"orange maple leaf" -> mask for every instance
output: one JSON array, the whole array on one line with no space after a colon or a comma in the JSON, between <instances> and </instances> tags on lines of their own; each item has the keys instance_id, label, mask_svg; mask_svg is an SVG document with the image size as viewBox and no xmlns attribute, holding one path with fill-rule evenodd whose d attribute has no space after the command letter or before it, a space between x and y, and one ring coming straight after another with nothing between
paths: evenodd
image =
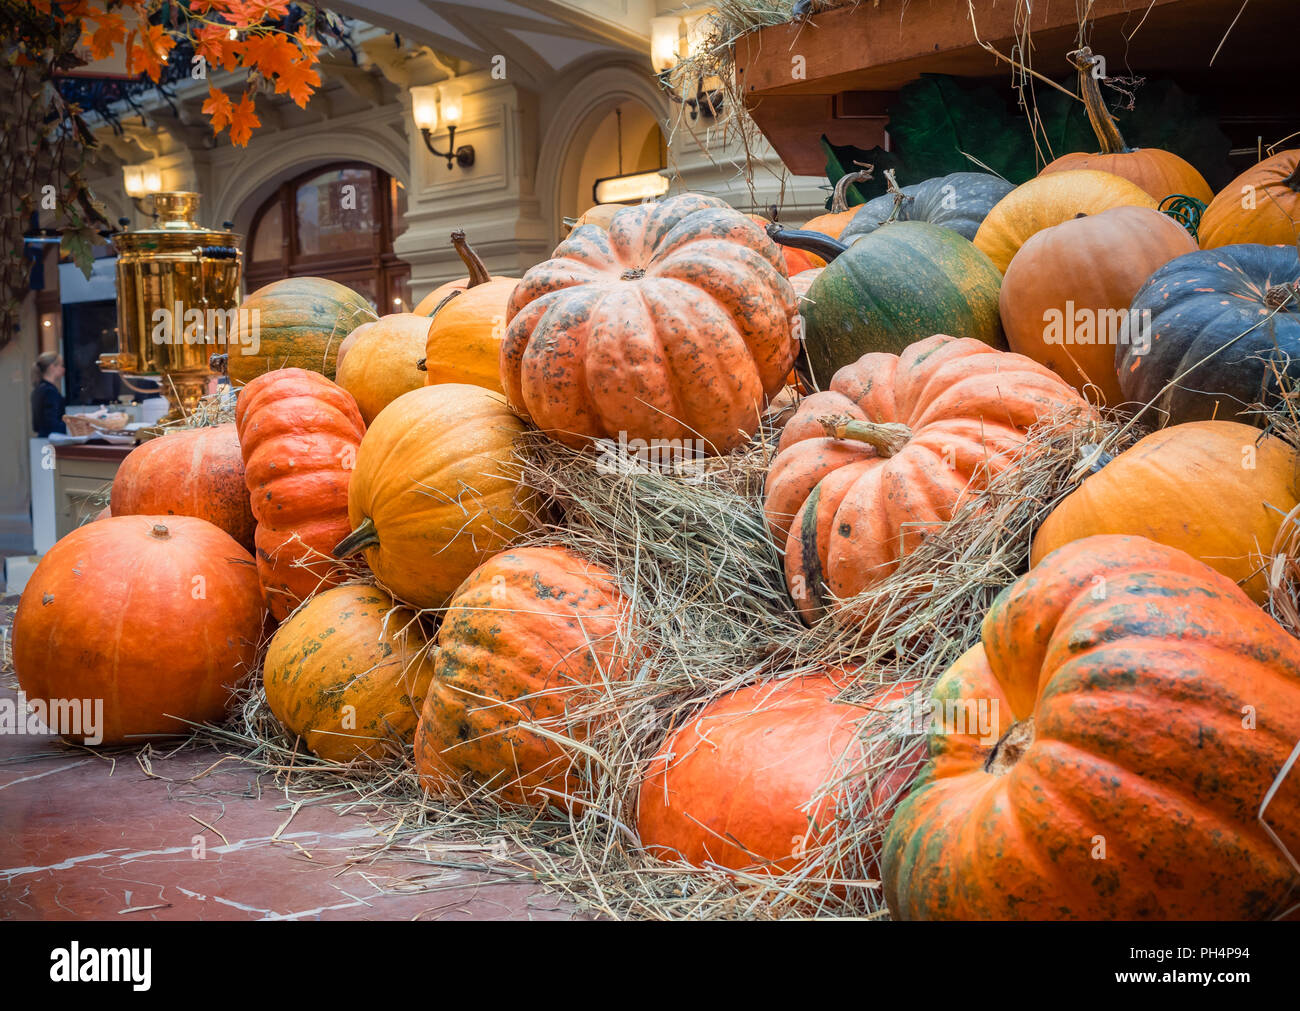
<instances>
[{"instance_id":1,"label":"orange maple leaf","mask_svg":"<svg viewBox=\"0 0 1300 1011\"><path fill-rule=\"evenodd\" d=\"M244 46L242 41L229 38L229 29L224 26L213 25L200 27L196 32L196 54L201 55L212 66L219 66L228 71L235 69Z\"/></svg>"},{"instance_id":2,"label":"orange maple leaf","mask_svg":"<svg viewBox=\"0 0 1300 1011\"><path fill-rule=\"evenodd\" d=\"M322 47L321 42L308 33L305 25L300 26L295 36L298 45L304 57L314 62L317 58L317 53Z\"/></svg>"},{"instance_id":3,"label":"orange maple leaf","mask_svg":"<svg viewBox=\"0 0 1300 1011\"><path fill-rule=\"evenodd\" d=\"M250 35L244 43L243 66L254 69L267 78L283 74L299 55L299 50L285 35L276 33Z\"/></svg>"},{"instance_id":4,"label":"orange maple leaf","mask_svg":"<svg viewBox=\"0 0 1300 1011\"><path fill-rule=\"evenodd\" d=\"M232 121L233 104L229 96L209 85L209 97L202 106L200 111L210 116L214 134L218 133Z\"/></svg>"},{"instance_id":5,"label":"orange maple leaf","mask_svg":"<svg viewBox=\"0 0 1300 1011\"><path fill-rule=\"evenodd\" d=\"M277 20L288 14L288 1L275 2L271 0L232 0L225 4L225 15L237 28L248 28L259 24L266 20Z\"/></svg>"},{"instance_id":6,"label":"orange maple leaf","mask_svg":"<svg viewBox=\"0 0 1300 1011\"><path fill-rule=\"evenodd\" d=\"M142 24L139 33L140 41L129 45L126 61L126 70L131 74L146 73L156 84L160 79L163 63L171 50L175 45L175 41L163 26Z\"/></svg>"},{"instance_id":7,"label":"orange maple leaf","mask_svg":"<svg viewBox=\"0 0 1300 1011\"><path fill-rule=\"evenodd\" d=\"M125 38L125 22L121 15L111 12L104 12L98 19L98 27L92 32L87 32L83 38L83 44L89 46L93 60L105 59L113 53L115 44L123 42Z\"/></svg>"},{"instance_id":8,"label":"orange maple leaf","mask_svg":"<svg viewBox=\"0 0 1300 1011\"><path fill-rule=\"evenodd\" d=\"M231 117L230 130L231 143L241 147L246 146L254 128L261 125L256 113L251 93L246 91L242 97L240 103L235 107Z\"/></svg>"},{"instance_id":9,"label":"orange maple leaf","mask_svg":"<svg viewBox=\"0 0 1300 1011\"><path fill-rule=\"evenodd\" d=\"M320 86L321 80L316 70L312 68L310 59L304 58L294 62L275 78L275 93L287 93L300 108L305 108L314 89Z\"/></svg>"}]
</instances>

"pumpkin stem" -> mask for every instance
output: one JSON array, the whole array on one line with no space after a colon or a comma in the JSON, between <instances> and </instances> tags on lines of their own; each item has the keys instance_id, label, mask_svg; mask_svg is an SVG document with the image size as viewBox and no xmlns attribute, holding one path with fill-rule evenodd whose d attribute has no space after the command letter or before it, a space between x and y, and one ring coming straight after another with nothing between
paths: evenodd
<instances>
[{"instance_id":1,"label":"pumpkin stem","mask_svg":"<svg viewBox=\"0 0 1300 1011\"><path fill-rule=\"evenodd\" d=\"M645 276L646 272L644 268L630 268L621 272L620 279L626 281L637 280Z\"/></svg>"},{"instance_id":2,"label":"pumpkin stem","mask_svg":"<svg viewBox=\"0 0 1300 1011\"><path fill-rule=\"evenodd\" d=\"M1290 176L1283 180L1283 185L1295 192L1300 192L1300 161L1298 161L1295 169Z\"/></svg>"},{"instance_id":3,"label":"pumpkin stem","mask_svg":"<svg viewBox=\"0 0 1300 1011\"><path fill-rule=\"evenodd\" d=\"M159 539L166 539L170 536L169 531L166 525L159 523L153 525L149 535Z\"/></svg>"},{"instance_id":4,"label":"pumpkin stem","mask_svg":"<svg viewBox=\"0 0 1300 1011\"><path fill-rule=\"evenodd\" d=\"M819 417L817 421L831 438L864 442L872 446L881 458L894 457L910 440L912 432L906 425L895 423L876 423L854 418L846 414L835 414Z\"/></svg>"},{"instance_id":5,"label":"pumpkin stem","mask_svg":"<svg viewBox=\"0 0 1300 1011\"><path fill-rule=\"evenodd\" d=\"M1094 66L1100 62L1088 46L1067 54L1068 58L1078 70L1079 87L1090 123L1101 147L1101 154L1123 153L1132 150L1126 144L1102 97L1098 77L1094 72Z\"/></svg>"},{"instance_id":6,"label":"pumpkin stem","mask_svg":"<svg viewBox=\"0 0 1300 1011\"><path fill-rule=\"evenodd\" d=\"M829 263L850 247L820 232L805 230L787 229L773 223L765 227L766 234L776 243L816 254Z\"/></svg>"},{"instance_id":7,"label":"pumpkin stem","mask_svg":"<svg viewBox=\"0 0 1300 1011\"><path fill-rule=\"evenodd\" d=\"M1036 728L1032 717L1014 724L993 748L985 762L984 768L987 773L999 776L1007 774L1022 757L1035 740Z\"/></svg>"},{"instance_id":8,"label":"pumpkin stem","mask_svg":"<svg viewBox=\"0 0 1300 1011\"><path fill-rule=\"evenodd\" d=\"M214 354L209 357L208 365L211 371L220 375L226 375L228 371L228 354Z\"/></svg>"},{"instance_id":9,"label":"pumpkin stem","mask_svg":"<svg viewBox=\"0 0 1300 1011\"><path fill-rule=\"evenodd\" d=\"M899 186L896 179L896 170L890 167L885 173L887 192L893 196L893 206L889 215L881 224L896 221L901 210L903 203L910 199Z\"/></svg>"},{"instance_id":10,"label":"pumpkin stem","mask_svg":"<svg viewBox=\"0 0 1300 1011\"><path fill-rule=\"evenodd\" d=\"M427 357L421 357L416 363L416 369L423 372L427 371Z\"/></svg>"},{"instance_id":11,"label":"pumpkin stem","mask_svg":"<svg viewBox=\"0 0 1300 1011\"><path fill-rule=\"evenodd\" d=\"M842 213L850 209L847 200L847 191L848 187L858 182L870 181L874 174L874 166L867 164L863 168L841 176L834 186L830 207L830 213Z\"/></svg>"},{"instance_id":12,"label":"pumpkin stem","mask_svg":"<svg viewBox=\"0 0 1300 1011\"><path fill-rule=\"evenodd\" d=\"M437 303L429 313L427 318L433 319L451 300L461 294L461 289L453 289Z\"/></svg>"},{"instance_id":13,"label":"pumpkin stem","mask_svg":"<svg viewBox=\"0 0 1300 1011\"><path fill-rule=\"evenodd\" d=\"M1274 311L1283 309L1292 298L1300 299L1300 281L1293 284L1284 283L1270 286L1266 289L1264 301L1267 308Z\"/></svg>"},{"instance_id":14,"label":"pumpkin stem","mask_svg":"<svg viewBox=\"0 0 1300 1011\"><path fill-rule=\"evenodd\" d=\"M466 266L469 277L468 288L490 281L490 275L485 265L479 256L469 245L466 239L466 233L461 229L451 232L451 241L456 251Z\"/></svg>"},{"instance_id":15,"label":"pumpkin stem","mask_svg":"<svg viewBox=\"0 0 1300 1011\"><path fill-rule=\"evenodd\" d=\"M366 517L361 524L335 546L332 553L335 558L345 558L353 556L366 548L379 543L379 538L372 518Z\"/></svg>"}]
</instances>

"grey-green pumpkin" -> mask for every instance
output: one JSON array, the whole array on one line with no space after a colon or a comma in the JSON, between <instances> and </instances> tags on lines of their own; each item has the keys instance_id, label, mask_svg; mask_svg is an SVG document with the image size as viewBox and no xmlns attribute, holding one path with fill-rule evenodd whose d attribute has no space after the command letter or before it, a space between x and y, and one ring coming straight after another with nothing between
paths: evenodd
<instances>
[{"instance_id":1,"label":"grey-green pumpkin","mask_svg":"<svg viewBox=\"0 0 1300 1011\"><path fill-rule=\"evenodd\" d=\"M918 221L949 228L971 241L992 207L1014 188L1013 184L992 174L976 172L956 172L901 188L899 195L887 193L868 201L858 209L840 235L841 242L850 243L858 237L874 232L885 222ZM896 203L899 210L894 214Z\"/></svg>"},{"instance_id":2,"label":"grey-green pumpkin","mask_svg":"<svg viewBox=\"0 0 1300 1011\"><path fill-rule=\"evenodd\" d=\"M1006 348L999 312L1000 273L984 253L953 229L918 221L889 223L847 245L817 233L768 228L774 240L816 253L829 261L800 303L804 326L804 350L811 375L823 389L837 370L870 352L901 353L908 345L936 334L975 338L996 348Z\"/></svg>"}]
</instances>

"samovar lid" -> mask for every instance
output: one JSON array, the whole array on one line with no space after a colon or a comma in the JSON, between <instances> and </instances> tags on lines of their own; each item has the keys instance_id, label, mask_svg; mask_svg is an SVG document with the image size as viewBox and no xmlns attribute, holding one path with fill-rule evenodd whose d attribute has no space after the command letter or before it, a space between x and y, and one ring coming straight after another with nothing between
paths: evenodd
<instances>
[{"instance_id":1,"label":"samovar lid","mask_svg":"<svg viewBox=\"0 0 1300 1011\"><path fill-rule=\"evenodd\" d=\"M160 192L153 196L154 211L157 219L152 227L125 231L112 236L112 241L120 252L147 250L179 251L189 247L219 246L224 247L239 247L242 236L234 232L204 228L196 223L201 194L187 191Z\"/></svg>"}]
</instances>

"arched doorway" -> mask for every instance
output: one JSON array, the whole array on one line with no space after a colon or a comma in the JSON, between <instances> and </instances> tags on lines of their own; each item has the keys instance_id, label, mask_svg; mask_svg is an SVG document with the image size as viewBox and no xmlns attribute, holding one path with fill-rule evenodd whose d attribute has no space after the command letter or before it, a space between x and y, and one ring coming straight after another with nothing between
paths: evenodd
<instances>
[{"instance_id":1,"label":"arched doorway","mask_svg":"<svg viewBox=\"0 0 1300 1011\"><path fill-rule=\"evenodd\" d=\"M249 232L245 269L246 287L250 292L273 281L292 276L320 276L343 283L365 296L380 314L408 311L412 304L409 288L410 267L393 253L393 240L406 229L406 193L400 182L381 169L352 160L315 167L282 183L255 211Z\"/></svg>"},{"instance_id":2,"label":"arched doorway","mask_svg":"<svg viewBox=\"0 0 1300 1011\"><path fill-rule=\"evenodd\" d=\"M666 143L661 124L655 112L633 97L614 99L591 112L575 130L560 172L558 199L559 218L577 217L596 202L593 191L596 180L662 169L666 166Z\"/></svg>"}]
</instances>

